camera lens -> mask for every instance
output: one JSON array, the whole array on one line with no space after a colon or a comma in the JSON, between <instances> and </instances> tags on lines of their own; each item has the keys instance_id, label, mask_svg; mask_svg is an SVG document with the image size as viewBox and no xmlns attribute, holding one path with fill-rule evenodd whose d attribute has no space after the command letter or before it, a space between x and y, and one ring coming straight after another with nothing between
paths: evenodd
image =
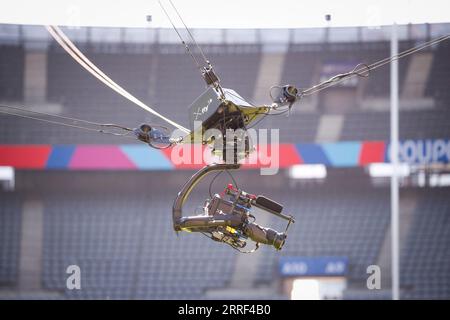
<instances>
[{"instance_id":1,"label":"camera lens","mask_svg":"<svg viewBox=\"0 0 450 320\"><path fill-rule=\"evenodd\" d=\"M281 250L284 245L286 238L286 234L282 233L276 233L273 239L272 245L278 250Z\"/></svg>"},{"instance_id":2,"label":"camera lens","mask_svg":"<svg viewBox=\"0 0 450 320\"><path fill-rule=\"evenodd\" d=\"M251 223L246 226L245 230L245 234L249 237L256 242L265 244L272 245L278 250L282 248L285 242L286 234L282 233L278 233L278 232L270 228L265 228L260 226L255 223Z\"/></svg>"}]
</instances>

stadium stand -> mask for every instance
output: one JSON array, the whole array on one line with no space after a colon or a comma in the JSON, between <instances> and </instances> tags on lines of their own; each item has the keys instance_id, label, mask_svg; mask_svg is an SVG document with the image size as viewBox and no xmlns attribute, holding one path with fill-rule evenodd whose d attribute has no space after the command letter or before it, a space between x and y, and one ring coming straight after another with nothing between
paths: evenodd
<instances>
[{"instance_id":1,"label":"stadium stand","mask_svg":"<svg viewBox=\"0 0 450 320\"><path fill-rule=\"evenodd\" d=\"M450 254L448 248L448 244L450 240L450 206L448 200L449 192L449 188L442 188L440 189L430 189L420 193L419 199L419 203L413 214L413 225L408 238L402 250L401 261L401 281L404 293L404 298L409 299L448 299L450 296L450 278L449 274L450 258Z\"/></svg>"},{"instance_id":2,"label":"stadium stand","mask_svg":"<svg viewBox=\"0 0 450 320\"><path fill-rule=\"evenodd\" d=\"M50 48L48 55L48 98L50 102L60 103L64 105L64 114L85 119L101 122L122 122L125 126L133 125L149 115L113 91L95 78L82 68L69 56L58 48ZM149 76L152 72L151 67L152 55L135 53L116 53L106 52L87 47L85 53L91 61L105 71L115 81L134 95L145 102L148 102L149 86Z\"/></svg>"},{"instance_id":3,"label":"stadium stand","mask_svg":"<svg viewBox=\"0 0 450 320\"><path fill-rule=\"evenodd\" d=\"M431 96L437 100L437 106L442 108L447 109L450 102L450 92L449 87L448 78L450 74L450 62L448 61L448 57L450 53L450 45L447 43L442 43L437 49L434 57L433 64L431 68L430 80L427 84L426 95Z\"/></svg>"},{"instance_id":4,"label":"stadium stand","mask_svg":"<svg viewBox=\"0 0 450 320\"><path fill-rule=\"evenodd\" d=\"M450 127L448 124L450 117L450 110L443 110L438 112L427 110L412 110L410 111L401 111L399 115L399 135L400 139L422 139L426 137L429 139L442 139L450 136ZM372 140L389 140L390 124L389 119L390 115L389 112L367 112L360 111L345 114L343 129L341 135L341 140L361 140L365 139Z\"/></svg>"},{"instance_id":5,"label":"stadium stand","mask_svg":"<svg viewBox=\"0 0 450 320\"><path fill-rule=\"evenodd\" d=\"M224 246L217 247L202 237L198 237L182 234L178 239L172 231L170 209L173 194L154 192L150 194L130 195L107 194L95 195L78 194L64 195L53 195L47 199L45 213L44 266L43 285L46 290L64 291L68 298L109 299L127 299L131 298L154 299L200 298L208 288L225 286L233 270L235 252ZM77 291L65 290L65 268L71 264L79 265L83 273L83 290Z\"/></svg>"},{"instance_id":6,"label":"stadium stand","mask_svg":"<svg viewBox=\"0 0 450 320\"><path fill-rule=\"evenodd\" d=\"M21 213L21 197L15 193L5 192L0 192L0 286L15 286L17 282L18 271L19 267L20 237Z\"/></svg>"},{"instance_id":7,"label":"stadium stand","mask_svg":"<svg viewBox=\"0 0 450 320\"><path fill-rule=\"evenodd\" d=\"M148 173L149 184L139 182L132 172L115 177L111 184L94 184L112 173L90 173L96 177L75 190L69 189L79 180L80 172L44 172L36 177L29 171L19 174L18 191L12 193L0 192L0 298L43 299L209 299L208 290L228 288L235 272L237 253L227 246L217 244L199 235L181 234L176 238L171 225L171 204L182 182L192 172ZM279 256L347 256L350 264L348 279L351 284L365 282L367 265L376 264L389 226L389 191L386 186L378 187L368 184L353 184L348 181L356 172L349 171L338 179L329 178L322 184L293 185L282 171L278 178L249 190L265 194L285 205L285 212L293 212L297 221L290 231L287 243L280 253L264 246L256 253L259 257L253 288L276 287L280 280L277 270ZM206 89L195 67L179 45L154 43L150 45L79 43L83 52L113 79L139 98L182 125L188 126L187 106ZM413 213L412 227L401 249L402 298L410 299L427 298L450 299L449 213L449 188L423 189L417 191L420 197ZM105 87L74 62L53 42L48 49L47 76L47 102L61 107L61 114L99 122L112 122L132 127L143 122L160 122L152 116ZM358 43L342 43L328 44L291 44L288 48L282 73L282 81L305 87L318 81L323 64L331 62L357 63L374 61L389 55L388 42ZM450 136L449 85L449 45L440 45L432 49L433 61L425 96L435 99L435 106L429 109L400 110L400 139L446 139ZM18 280L23 196L39 190L44 204L44 220L41 293L16 292ZM96 144L137 143L133 139L117 138L49 125L0 114L0 144ZM237 44L204 46L225 87L234 89L248 99L253 98L262 51L261 45ZM343 124L338 140L389 140L389 114L388 110L372 111L356 108L342 112ZM27 52L21 44L0 44L0 101L23 105L24 56ZM326 113L320 101L317 109L293 111L289 118L268 117L259 125L263 128L280 128L280 143L314 142L321 117ZM363 86L363 100L389 97L389 68L375 71ZM66 267L72 264L80 265L83 274L81 291L66 290ZM344 294L344 299L390 299L390 291L372 293L352 288ZM188 205L189 212L195 212L197 204L202 203L207 190L201 190ZM410 59L400 62L400 87L404 84ZM63 177L48 190L39 188L48 184L50 175ZM284 222L270 217L268 225L283 231ZM159 181L170 182L178 178L178 182L159 191ZM274 288L271 299L287 298ZM405 40L399 49L411 47L414 43Z\"/></svg>"},{"instance_id":8,"label":"stadium stand","mask_svg":"<svg viewBox=\"0 0 450 320\"><path fill-rule=\"evenodd\" d=\"M390 55L389 42L355 43L344 43L320 44L295 44L291 45L287 54L283 77L287 83L291 83L303 88L305 88L315 84L323 73L323 66L330 63L335 64L344 64L350 69L360 63L370 64L374 62L385 58ZM366 97L383 96L387 96L389 92L389 76L389 68L373 72L367 80L365 92ZM399 72L399 81L401 88L404 81L409 62L409 58L400 61ZM400 44L400 50L405 50L412 46L411 42L407 41Z\"/></svg>"},{"instance_id":9,"label":"stadium stand","mask_svg":"<svg viewBox=\"0 0 450 320\"><path fill-rule=\"evenodd\" d=\"M15 101L23 99L23 88L24 66L24 56L25 50L22 45L18 45L4 44L0 42L0 101Z\"/></svg>"},{"instance_id":10,"label":"stadium stand","mask_svg":"<svg viewBox=\"0 0 450 320\"><path fill-rule=\"evenodd\" d=\"M205 87L194 65L177 45L149 45L138 51L133 44L110 45L90 43L80 43L81 50L96 64L117 82L139 98L184 126L188 126L188 114L179 110L186 111L191 102L203 91ZM60 48L53 44L48 48L47 77L47 95L49 103L61 105L60 114L101 122L117 123L132 127L142 122L159 122L154 117L124 99L99 82L79 66ZM370 62L389 55L388 42L368 43L292 44L287 52L282 76L283 81L305 87L319 81L322 66L327 63L346 63L350 66L362 62ZM210 45L206 47L224 86L233 88L249 100L253 97L262 48L254 45L235 44L231 45ZM45 125L24 119L16 119L2 115L0 119L0 143L7 143L97 143L133 143L131 139L115 138L82 132L76 129L61 128L50 124ZM314 142L320 117L323 113L320 108L314 111L303 112L300 103L289 118L279 117L268 117L259 126L266 128L284 128L280 132L280 141L285 143ZM388 131L387 111L365 111L351 110L344 113L344 123L339 140L378 139L387 140ZM414 139L418 137L441 138L446 136L448 113L444 110L438 114L432 109L403 111L400 117L400 136L404 139ZM0 87L0 100L22 103L24 49L20 46L3 44L0 57L1 72ZM448 81L439 81L447 76L446 53L449 46L442 45L437 47L426 91L428 96L438 97L438 108L448 89ZM389 69L376 70L364 83L364 96L368 99L375 97L387 98L389 90ZM400 89L404 81L409 63L408 57L400 62ZM401 50L414 44L407 41L401 43ZM14 128L27 126L27 133L19 132ZM15 88L13 92L6 92L7 88Z\"/></svg>"},{"instance_id":11,"label":"stadium stand","mask_svg":"<svg viewBox=\"0 0 450 320\"><path fill-rule=\"evenodd\" d=\"M375 190L365 189L360 187L354 189L346 187L343 191L341 187L327 187L318 186L304 190L291 190L297 195L295 198L288 196L288 193L281 193L277 195L280 202L285 204L288 210L294 208L297 221L288 237L288 243L279 254L268 248L263 248L265 258L261 260L257 283L271 282L277 272L277 256L348 256L351 280L359 280L366 277L366 266L376 263L385 232L389 222L389 194L387 189ZM273 224L280 223L274 219ZM282 225L278 225L278 229L282 229Z\"/></svg>"},{"instance_id":12,"label":"stadium stand","mask_svg":"<svg viewBox=\"0 0 450 320\"><path fill-rule=\"evenodd\" d=\"M77 190L61 193L56 188L40 190L44 201L44 230L42 268L42 292L10 294L0 294L1 298L42 299L209 299L208 290L227 288L234 273L237 253L226 245L219 245L201 236L183 233L177 237L172 231L170 209L177 188L172 187L159 191L153 187L155 180L145 188L130 175L122 174L120 179L123 188L103 188L101 192L91 192L94 186L86 184L86 191ZM324 184L299 185L275 191L268 185L261 185L254 190L267 195L284 204L286 213L293 212L297 222L292 226L286 246L279 252L264 246L255 254L260 256L254 283L255 288L272 287L281 281L277 270L279 256L346 256L349 260L349 290L344 294L344 299L387 299L390 292L370 292L353 289L353 284L366 283L366 266L377 263L384 238L389 226L389 191L386 187L372 188L365 184L340 186L339 181L328 181ZM418 190L419 200L414 212L412 226L401 251L402 299L430 298L448 298L448 274L449 258L447 247L449 231L448 220L448 188ZM1 239L0 245L1 285L2 290L16 288L20 237L21 197L16 193L1 193L0 215ZM73 264L80 265L82 272L82 290L66 290L66 267ZM187 205L187 211L195 212L196 206L203 202L205 190L201 189ZM285 222L270 217L269 226L282 230ZM286 298L275 291L271 298ZM118 189L127 190L134 183L136 187L124 193ZM101 179L102 174L97 174L95 179Z\"/></svg>"}]
</instances>

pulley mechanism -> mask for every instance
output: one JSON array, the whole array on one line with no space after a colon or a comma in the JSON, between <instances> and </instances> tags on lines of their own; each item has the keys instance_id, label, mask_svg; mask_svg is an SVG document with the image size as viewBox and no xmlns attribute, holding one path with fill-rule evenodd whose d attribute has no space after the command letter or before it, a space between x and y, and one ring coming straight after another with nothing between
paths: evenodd
<instances>
[{"instance_id":1,"label":"pulley mechanism","mask_svg":"<svg viewBox=\"0 0 450 320\"><path fill-rule=\"evenodd\" d=\"M167 128L163 126L158 126L146 124L142 124L137 128L133 129L133 132L139 140L148 144L152 147L158 149L164 149L170 147L174 144L181 142L182 139L175 139L170 137L169 133Z\"/></svg>"},{"instance_id":2,"label":"pulley mechanism","mask_svg":"<svg viewBox=\"0 0 450 320\"><path fill-rule=\"evenodd\" d=\"M272 86L270 89L270 93L269 93L273 103L276 104L275 108L281 107L284 106L288 106L290 109L294 103L301 97L297 94L299 94L299 91L295 86L291 85L286 85L282 86Z\"/></svg>"}]
</instances>

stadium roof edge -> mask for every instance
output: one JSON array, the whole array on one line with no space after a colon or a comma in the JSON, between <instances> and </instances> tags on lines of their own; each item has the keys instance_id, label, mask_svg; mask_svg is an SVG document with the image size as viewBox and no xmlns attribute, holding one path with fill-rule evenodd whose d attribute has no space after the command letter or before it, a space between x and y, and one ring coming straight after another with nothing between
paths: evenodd
<instances>
[{"instance_id":1,"label":"stadium roof edge","mask_svg":"<svg viewBox=\"0 0 450 320\"><path fill-rule=\"evenodd\" d=\"M268 29L191 29L199 43L216 44L302 44L332 42L365 42L386 41L390 40L390 26L382 26L378 27L338 27L328 28ZM129 28L107 27L63 27L64 32L74 41L79 42L112 43L148 44L178 44L179 41L175 32L169 28ZM0 43L50 42L51 38L43 26L35 25L0 24ZM426 39L450 33L450 23L437 23L433 24L411 24L399 26L399 40L413 40Z\"/></svg>"}]
</instances>

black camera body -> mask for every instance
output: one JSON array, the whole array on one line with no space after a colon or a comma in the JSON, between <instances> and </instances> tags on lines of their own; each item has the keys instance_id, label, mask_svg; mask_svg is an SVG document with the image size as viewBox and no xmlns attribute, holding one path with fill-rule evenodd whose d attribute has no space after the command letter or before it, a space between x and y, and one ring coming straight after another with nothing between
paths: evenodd
<instances>
[{"instance_id":1,"label":"black camera body","mask_svg":"<svg viewBox=\"0 0 450 320\"><path fill-rule=\"evenodd\" d=\"M256 249L246 252L252 252L258 248L260 244L270 245L279 250L283 247L286 239L287 230L292 222L295 222L293 217L281 213L283 206L266 197L251 194L236 188L231 184L226 187L222 196L217 194L206 201L203 207L203 214L188 216L183 216L182 210L184 204L192 190L206 175L214 171L235 170L239 168L240 164L225 164L207 165L193 175L186 183L178 194L174 202L173 209L173 227L175 231L199 232L216 241L228 244L239 251L244 252L240 249L245 248L248 238L256 243ZM254 207L258 207L263 211L277 216L288 221L285 231L281 233L269 228L263 227L255 223L256 218L253 214Z\"/></svg>"},{"instance_id":2,"label":"black camera body","mask_svg":"<svg viewBox=\"0 0 450 320\"><path fill-rule=\"evenodd\" d=\"M220 226L211 232L213 240L226 243L241 248L245 247L247 238L249 238L257 243L272 245L279 251L285 243L286 233L280 233L272 229L262 227L254 222L256 219L252 213L252 207L255 206L269 213L276 212L280 213L283 207L279 204L272 200L262 196L257 196L235 188L229 184L225 190L224 194L230 198L226 199L217 194L205 204L205 212L210 216L218 218L228 219L229 225L224 227Z\"/></svg>"}]
</instances>

